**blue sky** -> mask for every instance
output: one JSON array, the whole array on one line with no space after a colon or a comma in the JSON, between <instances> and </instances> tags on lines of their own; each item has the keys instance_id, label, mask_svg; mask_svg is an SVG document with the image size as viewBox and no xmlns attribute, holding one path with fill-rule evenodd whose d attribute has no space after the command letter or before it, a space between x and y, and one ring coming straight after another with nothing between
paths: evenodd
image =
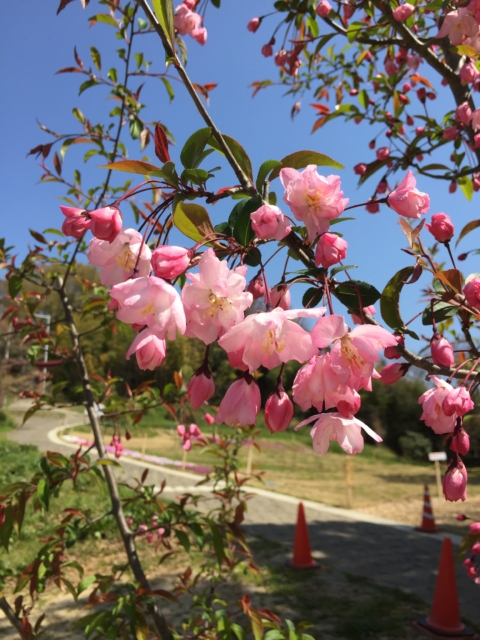
<instances>
[{"instance_id":1,"label":"blue sky","mask_svg":"<svg viewBox=\"0 0 480 640\"><path fill-rule=\"evenodd\" d=\"M78 0L56 16L58 0L22 0L21 16L16 3L0 3L0 18L2 25L0 82L4 89L0 109L2 151L0 233L23 254L30 239L28 228L41 230L61 225L62 219L58 206L62 189L56 184L37 185L40 171L34 159L25 157L29 149L48 139L38 128L36 119L60 132L78 131L78 124L72 116L72 107L78 107L94 121L112 108L103 90L96 87L78 96L78 75L54 75L58 69L73 64L74 44L83 59L88 60L90 43L100 49L106 67L111 59L108 49L116 46L111 26L99 25L89 29L87 18L99 10L94 0L84 12ZM248 86L253 80L275 79L276 70L271 59L263 59L259 49L270 38L276 18L266 20L256 35L247 31L246 24L251 17L268 12L272 3L267 0L224 0L220 11L210 6L206 15L207 43L203 48L187 37L189 53L188 72L196 83L217 82L218 86L211 94L210 113L221 130L239 140L248 151L256 171L265 159L279 159L295 150L312 149L329 155L346 166L340 173L345 194L351 204L366 201L374 184L358 189L352 168L356 163L374 159L367 143L376 132L371 128L337 120L310 136L314 112L308 105L314 100L306 95L300 114L291 122L292 97L282 97L285 88L275 87L260 92L253 100ZM381 290L395 271L411 263L400 249L406 245L394 213L384 206L380 214L372 217L362 207L354 213L357 221L345 223L341 230L349 244L347 263L359 265L354 277L370 282ZM183 87L175 82L176 97L170 105L160 82L154 82L145 88L142 96L152 120L161 119L173 131L178 143L172 154L174 160L189 135L203 124ZM461 194L448 195L447 184L420 177L416 186L431 196L431 213L446 211L452 218L458 230L478 215L479 194L469 204ZM94 157L85 170L81 165L81 156L69 150L64 168L66 176L75 166L81 168L86 181L100 171ZM419 285L426 284L428 280L425 276L405 293L405 320L418 312ZM161 46L154 36L145 36L139 46L149 60L164 60ZM215 224L227 216L231 206L224 201L210 211ZM129 146L131 158L147 155L154 159L152 147L143 155L136 142ZM436 110L453 108L453 99L447 96L436 101ZM222 172L220 186L235 184L235 179L228 170ZM479 243L473 234L461 244L461 250L475 248ZM466 273L478 271L472 258L462 265ZM281 196L279 181L271 186Z\"/></svg>"}]
</instances>

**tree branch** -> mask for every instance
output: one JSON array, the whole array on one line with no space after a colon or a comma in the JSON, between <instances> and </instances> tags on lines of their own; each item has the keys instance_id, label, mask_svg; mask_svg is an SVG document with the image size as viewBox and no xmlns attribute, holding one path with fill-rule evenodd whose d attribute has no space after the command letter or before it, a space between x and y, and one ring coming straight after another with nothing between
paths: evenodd
<instances>
[{"instance_id":1,"label":"tree branch","mask_svg":"<svg viewBox=\"0 0 480 640\"><path fill-rule=\"evenodd\" d=\"M28 636L24 631L24 627L20 619L16 615L14 611L6 599L0 593L0 608L4 613L7 618L12 625L18 632L22 640L27 640Z\"/></svg>"}]
</instances>

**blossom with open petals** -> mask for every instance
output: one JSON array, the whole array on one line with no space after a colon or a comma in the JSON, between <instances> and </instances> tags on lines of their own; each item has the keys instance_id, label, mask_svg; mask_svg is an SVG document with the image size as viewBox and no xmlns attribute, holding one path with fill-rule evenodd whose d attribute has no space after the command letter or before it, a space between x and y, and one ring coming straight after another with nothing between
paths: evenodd
<instances>
[{"instance_id":1,"label":"blossom with open petals","mask_svg":"<svg viewBox=\"0 0 480 640\"><path fill-rule=\"evenodd\" d=\"M79 239L85 234L86 230L90 228L91 220L85 216L86 211L83 209L72 207L60 206L61 211L65 217L65 219L62 225L62 232L67 236L71 236Z\"/></svg>"},{"instance_id":2,"label":"blossom with open petals","mask_svg":"<svg viewBox=\"0 0 480 640\"><path fill-rule=\"evenodd\" d=\"M90 264L100 268L100 281L106 285L113 285L123 282L134 275L134 269L137 268L136 275L141 276L147 276L151 269L151 249L143 242L142 235L134 229L122 229L111 243L106 240L100 240L94 237L90 242L87 256Z\"/></svg>"},{"instance_id":3,"label":"blossom with open petals","mask_svg":"<svg viewBox=\"0 0 480 640\"><path fill-rule=\"evenodd\" d=\"M423 411L421 417L425 424L433 429L436 434L450 433L454 431L458 415L454 412L447 416L443 409L443 403L448 394L453 390L453 386L437 376L431 376L431 380L435 383L435 388L428 390L420 396L418 403L423 405Z\"/></svg>"},{"instance_id":4,"label":"blossom with open petals","mask_svg":"<svg viewBox=\"0 0 480 640\"><path fill-rule=\"evenodd\" d=\"M346 393L347 387L344 385L350 376L349 371L340 376L337 371L332 368L331 364L330 353L312 357L297 373L292 388L294 401L305 411L313 406L321 411L325 403L325 409L330 409L336 407L340 397Z\"/></svg>"},{"instance_id":5,"label":"blossom with open petals","mask_svg":"<svg viewBox=\"0 0 480 640\"><path fill-rule=\"evenodd\" d=\"M253 297L251 293L245 291L246 283L245 276L247 269L244 265L229 271L227 263L218 259L212 249L208 249L202 256L199 262L199 273L186 275L190 282L183 287L182 298L187 320L186 336L199 338L206 344L210 344L229 329L243 320L245 310L253 303Z\"/></svg>"},{"instance_id":6,"label":"blossom with open petals","mask_svg":"<svg viewBox=\"0 0 480 640\"><path fill-rule=\"evenodd\" d=\"M204 45L207 38L207 31L201 24L203 19L201 15L191 10L190 3L184 2L177 7L174 19L174 24L175 28L180 35L189 35L199 43L199 44Z\"/></svg>"},{"instance_id":7,"label":"blossom with open petals","mask_svg":"<svg viewBox=\"0 0 480 640\"><path fill-rule=\"evenodd\" d=\"M330 441L335 440L347 454L353 454L360 453L364 447L364 442L361 429L363 429L377 442L382 442L382 438L369 427L355 417L349 418L345 418L340 413L325 413L312 416L295 427L295 431L299 428L314 421L316 421L310 432L312 439L313 448L314 452L321 455L325 455L329 448Z\"/></svg>"},{"instance_id":8,"label":"blossom with open petals","mask_svg":"<svg viewBox=\"0 0 480 640\"><path fill-rule=\"evenodd\" d=\"M292 360L304 362L317 353L317 349L313 343L311 334L293 320L301 317L318 318L325 313L325 308L306 309L285 311L279 308L267 312L263 312L250 315L239 324L232 327L217 343L228 352L241 353L241 359L251 372L255 371L260 365L270 369Z\"/></svg>"},{"instance_id":9,"label":"blossom with open petals","mask_svg":"<svg viewBox=\"0 0 480 640\"><path fill-rule=\"evenodd\" d=\"M280 241L291 232L291 227L288 220L282 212L279 207L273 205L265 204L258 209L250 214L251 221L253 230L255 234L259 239L268 240L275 240Z\"/></svg>"},{"instance_id":10,"label":"blossom with open petals","mask_svg":"<svg viewBox=\"0 0 480 640\"><path fill-rule=\"evenodd\" d=\"M438 38L448 37L452 45L456 46L462 44L466 38L475 36L479 29L479 27L473 15L465 8L460 9L448 12L445 16L441 27L437 35Z\"/></svg>"},{"instance_id":11,"label":"blossom with open petals","mask_svg":"<svg viewBox=\"0 0 480 640\"><path fill-rule=\"evenodd\" d=\"M428 195L416 189L416 179L410 169L405 177L395 190L390 193L388 197L388 205L397 213L405 217L417 219L423 214L428 212L430 205L430 200Z\"/></svg>"},{"instance_id":12,"label":"blossom with open petals","mask_svg":"<svg viewBox=\"0 0 480 640\"><path fill-rule=\"evenodd\" d=\"M259 387L250 375L245 373L245 376L235 381L228 389L220 404L219 410L216 416L215 423L220 424L224 423L229 426L246 425L256 424L256 417L260 409L261 403L261 397Z\"/></svg>"},{"instance_id":13,"label":"blossom with open petals","mask_svg":"<svg viewBox=\"0 0 480 640\"><path fill-rule=\"evenodd\" d=\"M308 232L309 241L313 241L317 235L328 231L331 219L339 218L350 200L344 199L339 176L332 175L325 177L318 174L316 165L308 165L304 171L300 172L292 168L284 168L280 170L280 180L285 189L284 200L289 206L297 220L304 222Z\"/></svg>"}]
</instances>

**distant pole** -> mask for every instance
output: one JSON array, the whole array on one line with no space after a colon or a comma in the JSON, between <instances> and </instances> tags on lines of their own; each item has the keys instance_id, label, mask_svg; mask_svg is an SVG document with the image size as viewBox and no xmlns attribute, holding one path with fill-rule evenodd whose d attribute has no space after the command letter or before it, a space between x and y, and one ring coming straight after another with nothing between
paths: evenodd
<instances>
[{"instance_id":1,"label":"distant pole","mask_svg":"<svg viewBox=\"0 0 480 640\"><path fill-rule=\"evenodd\" d=\"M347 508L352 508L352 488L353 482L352 475L353 461L352 457L347 455L345 459L345 474L346 496L346 504Z\"/></svg>"},{"instance_id":2,"label":"distant pole","mask_svg":"<svg viewBox=\"0 0 480 640\"><path fill-rule=\"evenodd\" d=\"M438 497L441 497L443 492L442 485L441 477L440 464L439 459L434 461L436 477L437 491Z\"/></svg>"},{"instance_id":3,"label":"distant pole","mask_svg":"<svg viewBox=\"0 0 480 640\"><path fill-rule=\"evenodd\" d=\"M46 329L48 334L50 334L50 330L51 314L35 313L35 317L40 318L46 320ZM43 375L42 394L45 394L46 390L47 369L45 365L42 371L43 371ZM43 360L45 364L48 360L49 347L48 343L45 343L44 348L44 356Z\"/></svg>"}]
</instances>

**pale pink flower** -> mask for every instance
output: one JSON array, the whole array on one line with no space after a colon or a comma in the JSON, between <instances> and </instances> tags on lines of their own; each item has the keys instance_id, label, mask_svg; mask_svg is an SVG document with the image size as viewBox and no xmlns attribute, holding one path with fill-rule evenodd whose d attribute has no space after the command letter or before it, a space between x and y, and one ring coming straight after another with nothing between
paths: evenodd
<instances>
[{"instance_id":1,"label":"pale pink flower","mask_svg":"<svg viewBox=\"0 0 480 640\"><path fill-rule=\"evenodd\" d=\"M464 287L463 292L467 301L470 306L475 308L480 309L480 278L473 276L467 283Z\"/></svg>"},{"instance_id":2,"label":"pale pink flower","mask_svg":"<svg viewBox=\"0 0 480 640\"><path fill-rule=\"evenodd\" d=\"M443 484L443 491L446 501L452 501L465 500L467 496L467 489L468 476L467 471L462 461L457 454L455 463L450 465L444 477Z\"/></svg>"},{"instance_id":3,"label":"pale pink flower","mask_svg":"<svg viewBox=\"0 0 480 640\"><path fill-rule=\"evenodd\" d=\"M323 268L326 269L346 258L346 251L348 247L348 243L344 239L333 233L325 233L321 235L316 247L315 260L317 267L321 264Z\"/></svg>"},{"instance_id":4,"label":"pale pink flower","mask_svg":"<svg viewBox=\"0 0 480 640\"><path fill-rule=\"evenodd\" d=\"M299 428L311 422L316 421L310 432L314 452L321 455L325 455L329 448L330 441L335 440L347 454L353 454L360 453L364 447L364 441L360 430L363 429L377 442L382 442L382 438L369 427L355 417L347 418L338 413L323 413L311 417L301 423L295 427L295 431Z\"/></svg>"},{"instance_id":5,"label":"pale pink flower","mask_svg":"<svg viewBox=\"0 0 480 640\"><path fill-rule=\"evenodd\" d=\"M105 240L109 242L113 242L119 233L122 227L122 217L118 208L110 206L88 212L88 216L90 217L90 230L95 237L101 240Z\"/></svg>"},{"instance_id":6,"label":"pale pink flower","mask_svg":"<svg viewBox=\"0 0 480 640\"><path fill-rule=\"evenodd\" d=\"M451 126L446 128L442 131L442 136L444 140L449 141L455 141L459 134L456 126Z\"/></svg>"},{"instance_id":7,"label":"pale pink flower","mask_svg":"<svg viewBox=\"0 0 480 640\"><path fill-rule=\"evenodd\" d=\"M428 390L420 396L418 403L423 405L423 410L421 418L427 426L431 427L436 434L452 433L455 427L457 418L455 413L449 416L446 415L443 410L443 402L449 392L453 390L452 386L442 379L435 376L431 376L431 380L435 383L435 388Z\"/></svg>"},{"instance_id":8,"label":"pale pink flower","mask_svg":"<svg viewBox=\"0 0 480 640\"><path fill-rule=\"evenodd\" d=\"M86 230L90 228L90 220L85 216L86 210L72 207L60 206L61 211L65 217L65 219L62 225L62 231L64 235L73 237L78 239L82 237Z\"/></svg>"},{"instance_id":9,"label":"pale pink flower","mask_svg":"<svg viewBox=\"0 0 480 640\"><path fill-rule=\"evenodd\" d=\"M249 371L253 372L261 365L270 369L292 360L303 362L309 359L318 352L313 342L311 335L293 320L301 317L318 318L325 313L325 308L306 309L286 311L278 308L268 312L261 312L247 316L241 323L227 331L218 343L226 352L242 353L242 361L249 367Z\"/></svg>"},{"instance_id":10,"label":"pale pink flower","mask_svg":"<svg viewBox=\"0 0 480 640\"><path fill-rule=\"evenodd\" d=\"M480 0L470 0L470 1L467 7L468 11L472 14L477 22L478 23L480 23Z\"/></svg>"},{"instance_id":11,"label":"pale pink flower","mask_svg":"<svg viewBox=\"0 0 480 640\"><path fill-rule=\"evenodd\" d=\"M152 266L155 276L167 279L173 279L184 273L188 266L189 266L192 252L184 247L176 246L160 246L155 249L152 254Z\"/></svg>"},{"instance_id":12,"label":"pale pink flower","mask_svg":"<svg viewBox=\"0 0 480 640\"><path fill-rule=\"evenodd\" d=\"M395 383L403 377L404 377L411 365L407 363L394 363L384 366L380 372L380 378L383 384L390 385Z\"/></svg>"},{"instance_id":13,"label":"pale pink flower","mask_svg":"<svg viewBox=\"0 0 480 640\"><path fill-rule=\"evenodd\" d=\"M375 306L371 305L363 308L363 313L372 316L376 315L376 311ZM351 316L352 320L355 325L361 325L365 324L364 319L357 315L352 313Z\"/></svg>"},{"instance_id":14,"label":"pale pink flower","mask_svg":"<svg viewBox=\"0 0 480 640\"><path fill-rule=\"evenodd\" d=\"M431 339L431 354L433 362L438 366L450 368L453 364L455 360L453 348L446 338L436 332Z\"/></svg>"},{"instance_id":15,"label":"pale pink flower","mask_svg":"<svg viewBox=\"0 0 480 640\"><path fill-rule=\"evenodd\" d=\"M430 205L430 201L429 196L425 193L421 192L416 189L416 180L411 170L409 170L406 176L396 189L388 196L388 203L390 207L400 215L410 218L419 218L422 214L427 213Z\"/></svg>"},{"instance_id":16,"label":"pale pink flower","mask_svg":"<svg viewBox=\"0 0 480 640\"><path fill-rule=\"evenodd\" d=\"M379 351L389 346L395 346L397 343L394 336L380 326L363 325L359 326L350 331L342 316L331 315L319 319L311 333L313 343L319 348L325 348L333 343L330 354L332 367L338 375L346 375L349 371L350 377L346 384L354 389L367 388L373 375L379 376L374 371L374 364L380 361Z\"/></svg>"},{"instance_id":17,"label":"pale pink flower","mask_svg":"<svg viewBox=\"0 0 480 640\"><path fill-rule=\"evenodd\" d=\"M184 334L186 325L184 309L180 298L176 290L162 279L153 276L134 279L115 285L110 292L111 297L118 302L117 318L128 324L144 324L149 326L156 325L160 337L176 340L176 331L178 330L180 334Z\"/></svg>"},{"instance_id":18,"label":"pale pink flower","mask_svg":"<svg viewBox=\"0 0 480 640\"><path fill-rule=\"evenodd\" d=\"M327 17L332 10L332 7L328 1L329 0L320 0L315 10L316 14L320 17L323 18Z\"/></svg>"},{"instance_id":19,"label":"pale pink flower","mask_svg":"<svg viewBox=\"0 0 480 640\"><path fill-rule=\"evenodd\" d=\"M266 240L275 240L280 241L291 232L291 227L288 220L277 206L265 204L250 215L253 231L258 238Z\"/></svg>"},{"instance_id":20,"label":"pale pink flower","mask_svg":"<svg viewBox=\"0 0 480 640\"><path fill-rule=\"evenodd\" d=\"M143 370L153 370L163 364L166 354L166 341L161 337L162 333L154 325L141 330L132 343L126 355L127 360L135 353L139 368Z\"/></svg>"},{"instance_id":21,"label":"pale pink flower","mask_svg":"<svg viewBox=\"0 0 480 640\"><path fill-rule=\"evenodd\" d=\"M446 14L442 26L437 35L438 38L442 38L448 36L452 45L461 45L467 37L475 36L478 30L478 25L474 18L468 10L464 8L462 9L455 10Z\"/></svg>"},{"instance_id":22,"label":"pale pink flower","mask_svg":"<svg viewBox=\"0 0 480 640\"><path fill-rule=\"evenodd\" d=\"M472 61L468 61L461 67L460 72L460 79L463 84L469 84L474 82L480 77L480 73L475 65Z\"/></svg>"},{"instance_id":23,"label":"pale pink flower","mask_svg":"<svg viewBox=\"0 0 480 640\"><path fill-rule=\"evenodd\" d=\"M393 16L398 22L403 22L410 18L415 11L415 7L410 4L404 4L399 6L393 10Z\"/></svg>"},{"instance_id":24,"label":"pale pink flower","mask_svg":"<svg viewBox=\"0 0 480 640\"><path fill-rule=\"evenodd\" d=\"M478 131L480 128L480 109L475 109L477 110L473 111L471 121L471 125L474 131Z\"/></svg>"},{"instance_id":25,"label":"pale pink flower","mask_svg":"<svg viewBox=\"0 0 480 640\"><path fill-rule=\"evenodd\" d=\"M342 199L343 194L339 177L332 175L325 177L318 174L316 165L308 165L303 173L291 168L281 169L280 174L281 183L285 189L284 200L290 207L296 219L303 222L307 228L309 240L313 241L317 234L326 232L329 228L330 220L338 218L344 210L348 203L348 199Z\"/></svg>"},{"instance_id":26,"label":"pale pink flower","mask_svg":"<svg viewBox=\"0 0 480 640\"><path fill-rule=\"evenodd\" d=\"M270 303L274 309L276 308L280 308L286 311L290 310L291 302L291 296L290 291L288 285L278 284L269 290L269 295Z\"/></svg>"},{"instance_id":27,"label":"pale pink flower","mask_svg":"<svg viewBox=\"0 0 480 640\"><path fill-rule=\"evenodd\" d=\"M451 450L461 455L467 455L469 451L470 445L470 439L468 435L462 427L458 428L460 429L455 429L450 446Z\"/></svg>"},{"instance_id":28,"label":"pale pink flower","mask_svg":"<svg viewBox=\"0 0 480 640\"><path fill-rule=\"evenodd\" d=\"M454 236L454 226L449 216L442 212L442 213L433 214L431 223L425 225L428 230L438 242L447 242Z\"/></svg>"},{"instance_id":29,"label":"pale pink flower","mask_svg":"<svg viewBox=\"0 0 480 640\"><path fill-rule=\"evenodd\" d=\"M393 60L389 57L387 57L384 64L385 70L388 76L391 76L396 74L399 70L399 69L394 60Z\"/></svg>"},{"instance_id":30,"label":"pale pink flower","mask_svg":"<svg viewBox=\"0 0 480 640\"><path fill-rule=\"evenodd\" d=\"M135 276L141 277L149 275L151 268L151 250L143 241L142 235L134 229L122 229L111 243L105 240L100 240L94 237L90 242L87 257L91 264L100 268L100 279L103 285L115 285ZM135 266L137 270L134 272Z\"/></svg>"},{"instance_id":31,"label":"pale pink flower","mask_svg":"<svg viewBox=\"0 0 480 640\"><path fill-rule=\"evenodd\" d=\"M186 3L181 3L176 9L174 20L174 25L178 33L183 36L188 34L189 35L202 45L205 44L207 37L207 33L205 28L201 26L202 18L199 14L192 11Z\"/></svg>"},{"instance_id":32,"label":"pale pink flower","mask_svg":"<svg viewBox=\"0 0 480 640\"><path fill-rule=\"evenodd\" d=\"M455 120L461 123L461 124L468 125L472 117L472 110L468 102L466 100L456 108L455 115Z\"/></svg>"},{"instance_id":33,"label":"pale pink flower","mask_svg":"<svg viewBox=\"0 0 480 640\"><path fill-rule=\"evenodd\" d=\"M245 374L245 376L235 381L228 389L220 404L219 410L215 420L218 425L224 423L229 426L246 425L252 425L256 423L256 417L259 411L261 404L261 399L259 387L249 374Z\"/></svg>"},{"instance_id":34,"label":"pale pink flower","mask_svg":"<svg viewBox=\"0 0 480 640\"><path fill-rule=\"evenodd\" d=\"M442 403L442 409L446 416L451 416L455 414L462 417L470 411L474 409L474 403L467 388L462 386L458 386L447 393Z\"/></svg>"},{"instance_id":35,"label":"pale pink flower","mask_svg":"<svg viewBox=\"0 0 480 640\"><path fill-rule=\"evenodd\" d=\"M182 298L187 320L186 336L199 338L206 344L210 344L229 329L243 320L244 312L252 303L253 299L252 294L244 291L246 284L245 276L247 269L244 265L229 271L227 263L218 259L212 249L207 249L199 260L199 273L186 275L190 282L184 285L182 292Z\"/></svg>"},{"instance_id":36,"label":"pale pink flower","mask_svg":"<svg viewBox=\"0 0 480 640\"><path fill-rule=\"evenodd\" d=\"M331 364L330 353L326 354L312 357L309 362L302 367L297 373L292 388L294 401L305 411L313 406L321 411L325 403L325 409L330 409L336 407L339 400L345 400L348 394L353 398L353 391L344 385L350 376L350 372L339 372L333 369Z\"/></svg>"},{"instance_id":37,"label":"pale pink flower","mask_svg":"<svg viewBox=\"0 0 480 640\"><path fill-rule=\"evenodd\" d=\"M252 32L256 32L258 29L261 23L261 19L257 17L251 18L247 25L247 29Z\"/></svg>"},{"instance_id":38,"label":"pale pink flower","mask_svg":"<svg viewBox=\"0 0 480 640\"><path fill-rule=\"evenodd\" d=\"M407 54L406 59L407 67L412 70L417 70L419 66L423 61L422 57L420 55L416 54Z\"/></svg>"},{"instance_id":39,"label":"pale pink flower","mask_svg":"<svg viewBox=\"0 0 480 640\"><path fill-rule=\"evenodd\" d=\"M192 444L192 440L199 440L204 438L199 428L196 424L192 423L187 428L182 424L177 425L177 434L182 438L183 442L182 447L185 451L190 451Z\"/></svg>"},{"instance_id":40,"label":"pale pink flower","mask_svg":"<svg viewBox=\"0 0 480 640\"><path fill-rule=\"evenodd\" d=\"M209 400L213 395L215 391L215 383L212 375L208 367L202 366L195 372L191 378L187 389L189 398L193 408L196 410L205 402Z\"/></svg>"},{"instance_id":41,"label":"pale pink flower","mask_svg":"<svg viewBox=\"0 0 480 640\"><path fill-rule=\"evenodd\" d=\"M387 347L384 351L384 357L388 359L398 359L401 357L401 353L396 349L396 346L392 347ZM393 334L398 346L399 345L404 347L405 343L404 334Z\"/></svg>"},{"instance_id":42,"label":"pale pink flower","mask_svg":"<svg viewBox=\"0 0 480 640\"><path fill-rule=\"evenodd\" d=\"M285 431L289 425L293 416L294 410L293 404L288 395L282 387L272 392L266 401L264 414L265 424L270 432L272 434L281 431Z\"/></svg>"}]
</instances>

